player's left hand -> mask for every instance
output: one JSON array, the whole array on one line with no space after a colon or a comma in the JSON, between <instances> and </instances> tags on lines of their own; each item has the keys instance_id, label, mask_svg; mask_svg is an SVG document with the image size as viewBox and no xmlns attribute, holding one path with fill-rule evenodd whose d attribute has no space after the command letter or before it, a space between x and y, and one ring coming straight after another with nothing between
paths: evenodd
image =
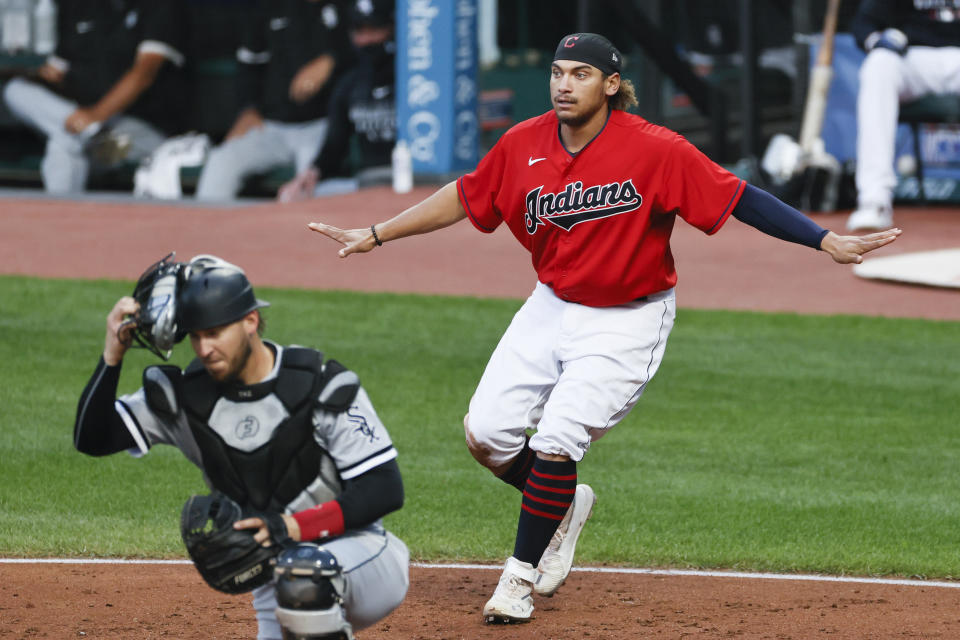
<instances>
[{"instance_id":1,"label":"player's left hand","mask_svg":"<svg viewBox=\"0 0 960 640\"><path fill-rule=\"evenodd\" d=\"M268 524L263 518L257 517L251 517L236 521L233 526L237 530L248 529L258 529L253 538L260 544L267 547L273 543L276 534L272 535ZM286 526L286 533L293 541L300 542L300 530L299 525L293 517L285 514L279 514L283 522Z\"/></svg>"},{"instance_id":2,"label":"player's left hand","mask_svg":"<svg viewBox=\"0 0 960 640\"><path fill-rule=\"evenodd\" d=\"M821 249L829 254L838 264L860 264L863 260L862 255L891 243L903 232L898 227L887 230L860 236L840 236L833 232L828 232L821 242Z\"/></svg>"}]
</instances>

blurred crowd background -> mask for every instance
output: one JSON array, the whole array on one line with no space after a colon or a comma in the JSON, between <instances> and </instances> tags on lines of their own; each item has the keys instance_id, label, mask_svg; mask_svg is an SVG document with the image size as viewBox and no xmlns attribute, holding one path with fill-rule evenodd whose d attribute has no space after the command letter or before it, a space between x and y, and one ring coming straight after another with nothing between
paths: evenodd
<instances>
[{"instance_id":1,"label":"blurred crowd background","mask_svg":"<svg viewBox=\"0 0 960 640\"><path fill-rule=\"evenodd\" d=\"M641 116L680 132L718 162L729 165L758 157L772 135L783 131L795 136L802 112L813 43L822 28L825 0L478 0L480 155L509 125L549 109L546 71L558 39L566 33L588 30L606 34L626 55L625 75L637 85ZM245 106L237 53L246 27L259 4L254 0L183 0L183 19L178 21L184 57L182 93L169 97L182 109L183 119L174 133L206 133L213 147L223 142ZM58 9L56 0L0 0L0 84L40 64L56 51L56 34L49 29L49 13ZM41 187L40 166L46 139L0 104L0 186ZM239 196L275 197L279 189L298 173L292 163L249 177L242 186ZM130 191L134 166L120 164L92 171L86 188ZM346 17L354 3L349 0L295 0L302 3L333 5ZM858 3L842 3L837 31L844 32ZM200 169L184 172L183 191L186 196L195 191ZM122 4L122 0L70 0L70 4L88 2Z\"/></svg>"}]
</instances>

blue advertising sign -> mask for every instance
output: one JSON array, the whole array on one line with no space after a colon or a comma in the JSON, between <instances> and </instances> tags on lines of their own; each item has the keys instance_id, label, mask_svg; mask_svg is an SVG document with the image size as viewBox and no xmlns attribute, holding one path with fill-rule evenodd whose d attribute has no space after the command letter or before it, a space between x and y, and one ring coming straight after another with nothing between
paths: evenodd
<instances>
[{"instance_id":1,"label":"blue advertising sign","mask_svg":"<svg viewBox=\"0 0 960 640\"><path fill-rule=\"evenodd\" d=\"M472 170L478 161L479 143L477 62L478 58L477 23L477 0L398 0L396 5L397 29L397 102L398 138L408 142L413 160L414 172L419 174L446 173Z\"/></svg>"}]
</instances>

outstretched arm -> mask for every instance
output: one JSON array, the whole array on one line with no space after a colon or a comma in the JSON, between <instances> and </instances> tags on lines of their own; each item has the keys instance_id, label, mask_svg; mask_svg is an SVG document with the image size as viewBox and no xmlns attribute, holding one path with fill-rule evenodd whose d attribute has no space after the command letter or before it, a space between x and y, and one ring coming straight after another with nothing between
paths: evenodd
<instances>
[{"instance_id":1,"label":"outstretched arm","mask_svg":"<svg viewBox=\"0 0 960 640\"><path fill-rule=\"evenodd\" d=\"M345 257L353 253L365 253L377 246L377 240L382 243L409 236L428 233L451 225L465 218L467 214L458 198L456 181L449 183L424 200L387 221L366 228L345 230L318 222L309 223L307 227L344 245L339 252L339 257Z\"/></svg>"},{"instance_id":2,"label":"outstretched arm","mask_svg":"<svg viewBox=\"0 0 960 640\"><path fill-rule=\"evenodd\" d=\"M842 264L862 262L862 255L892 242L902 233L900 229L893 229L862 236L840 236L821 227L801 212L784 203L772 195L748 184L741 198L733 212L734 217L773 237L823 250L837 262Z\"/></svg>"}]
</instances>

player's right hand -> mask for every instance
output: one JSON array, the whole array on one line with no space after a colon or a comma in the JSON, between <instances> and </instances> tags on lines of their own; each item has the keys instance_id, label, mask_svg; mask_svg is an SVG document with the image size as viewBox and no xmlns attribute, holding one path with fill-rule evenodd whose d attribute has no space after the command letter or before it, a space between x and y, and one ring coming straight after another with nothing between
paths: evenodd
<instances>
[{"instance_id":1,"label":"player's right hand","mask_svg":"<svg viewBox=\"0 0 960 640\"><path fill-rule=\"evenodd\" d=\"M136 325L134 318L139 309L139 305L131 296L125 296L119 300L108 314L106 320L106 331L103 357L106 364L110 366L115 366L121 362L126 351L132 345L132 331Z\"/></svg>"},{"instance_id":2,"label":"player's right hand","mask_svg":"<svg viewBox=\"0 0 960 640\"><path fill-rule=\"evenodd\" d=\"M254 536L255 541L262 545L267 547L271 546L273 542L268 524L263 518L257 517L251 517L234 522L233 527L238 530L249 529L256 529ZM297 542L301 541L301 534L299 524L292 516L285 514L278 514L282 520L286 527L286 533L293 541Z\"/></svg>"},{"instance_id":3,"label":"player's right hand","mask_svg":"<svg viewBox=\"0 0 960 640\"><path fill-rule=\"evenodd\" d=\"M345 230L322 223L312 222L307 225L311 230L322 234L344 245L337 254L342 258L346 257L351 254L370 252L376 245L370 228Z\"/></svg>"}]
</instances>

